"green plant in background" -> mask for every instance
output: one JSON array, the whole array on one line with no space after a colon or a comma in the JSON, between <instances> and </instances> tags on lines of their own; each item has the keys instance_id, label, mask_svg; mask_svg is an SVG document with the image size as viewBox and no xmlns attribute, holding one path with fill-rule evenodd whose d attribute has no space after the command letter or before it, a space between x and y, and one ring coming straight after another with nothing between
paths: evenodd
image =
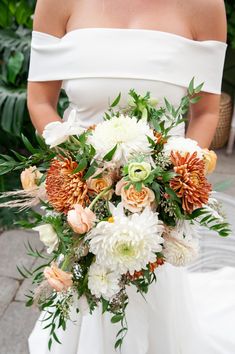
<instances>
[{"instance_id":1,"label":"green plant in background","mask_svg":"<svg viewBox=\"0 0 235 354\"><path fill-rule=\"evenodd\" d=\"M32 28L33 16L36 0L1 0L0 5L0 139L3 133L8 133L9 136L19 138L22 132L26 135L32 135L33 129L29 121L29 116L26 105L26 87L28 72L30 53L30 45ZM66 106L67 101L64 95L60 101L58 109L61 114ZM15 145L22 144L19 139L15 141Z\"/></svg>"},{"instance_id":2,"label":"green plant in background","mask_svg":"<svg viewBox=\"0 0 235 354\"><path fill-rule=\"evenodd\" d=\"M29 124L29 116L26 103L26 90L27 76L29 61L32 24L32 18L36 1L34 0L1 0L0 5L0 142L0 152L4 154L12 149L22 150L23 146L20 137L21 131L26 135L31 135L33 131L31 124ZM4 227L12 226L12 221L20 217L19 213L9 210L0 210L0 229ZM0 191L7 190L18 187L19 176L13 174L7 179L0 175Z\"/></svg>"},{"instance_id":3,"label":"green plant in background","mask_svg":"<svg viewBox=\"0 0 235 354\"><path fill-rule=\"evenodd\" d=\"M227 17L228 25L228 40L232 47L235 48L235 1L233 0L227 0L225 1Z\"/></svg>"},{"instance_id":4,"label":"green plant in background","mask_svg":"<svg viewBox=\"0 0 235 354\"><path fill-rule=\"evenodd\" d=\"M10 153L11 148L23 153L24 147L21 138L22 132L25 136L34 137L34 129L30 121L26 101L26 90L30 52L30 45L34 11L36 0L0 0L0 143L0 154ZM16 173L7 178L0 177L0 191L11 190L19 187L19 177ZM20 217L19 213L9 210L0 210L0 229L7 226L12 226L12 221ZM60 99L59 108L61 115L67 103L66 97Z\"/></svg>"},{"instance_id":5,"label":"green plant in background","mask_svg":"<svg viewBox=\"0 0 235 354\"><path fill-rule=\"evenodd\" d=\"M0 81L0 127L2 131L14 136L19 137L25 121L29 119L26 105L26 84L29 61L30 46L32 23L32 17L34 10L35 0L22 0L18 1L8 0L2 0L0 4L0 58L1 62Z\"/></svg>"}]
</instances>

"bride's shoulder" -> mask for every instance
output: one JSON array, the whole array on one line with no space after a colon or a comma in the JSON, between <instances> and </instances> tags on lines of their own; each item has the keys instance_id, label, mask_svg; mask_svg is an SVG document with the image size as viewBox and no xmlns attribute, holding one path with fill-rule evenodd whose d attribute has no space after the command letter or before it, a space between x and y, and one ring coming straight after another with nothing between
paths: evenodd
<instances>
[{"instance_id":1,"label":"bride's shoulder","mask_svg":"<svg viewBox=\"0 0 235 354\"><path fill-rule=\"evenodd\" d=\"M74 5L75 0L37 0L37 3L34 16L34 30L47 33L58 37L62 37L66 31L66 25L69 18L71 14L71 11Z\"/></svg>"},{"instance_id":2,"label":"bride's shoulder","mask_svg":"<svg viewBox=\"0 0 235 354\"><path fill-rule=\"evenodd\" d=\"M195 39L200 40L213 40L226 41L227 30L226 15L225 6L223 0L189 0L188 2L192 28Z\"/></svg>"}]
</instances>

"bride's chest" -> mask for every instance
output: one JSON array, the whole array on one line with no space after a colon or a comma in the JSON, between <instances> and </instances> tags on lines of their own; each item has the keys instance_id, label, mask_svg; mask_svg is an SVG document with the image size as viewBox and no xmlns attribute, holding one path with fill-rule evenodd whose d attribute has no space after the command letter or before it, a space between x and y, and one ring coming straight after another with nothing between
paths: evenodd
<instances>
[{"instance_id":1,"label":"bride's chest","mask_svg":"<svg viewBox=\"0 0 235 354\"><path fill-rule=\"evenodd\" d=\"M192 39L193 38L191 29L192 27L192 10L189 5L185 4L185 0L150 0L146 1L140 0L119 0L113 1L101 0L88 0L84 1L78 1L74 7L66 26L67 33L78 28L96 27L121 28L136 28L156 30L173 33Z\"/></svg>"},{"instance_id":2,"label":"bride's chest","mask_svg":"<svg viewBox=\"0 0 235 354\"><path fill-rule=\"evenodd\" d=\"M105 111L118 95L121 91L121 97L119 105L125 107L127 103L128 93L131 88L135 89L138 94L145 95L149 90L151 94L151 97L157 100L160 106L164 104L164 97L167 97L172 104L178 105L181 98L186 94L186 89L180 86L156 80L148 80L136 77L137 78L114 77L92 77L80 78L69 80L64 80L63 86L69 98L69 101L76 106L80 113L89 111L94 114L97 112L101 112Z\"/></svg>"}]
</instances>

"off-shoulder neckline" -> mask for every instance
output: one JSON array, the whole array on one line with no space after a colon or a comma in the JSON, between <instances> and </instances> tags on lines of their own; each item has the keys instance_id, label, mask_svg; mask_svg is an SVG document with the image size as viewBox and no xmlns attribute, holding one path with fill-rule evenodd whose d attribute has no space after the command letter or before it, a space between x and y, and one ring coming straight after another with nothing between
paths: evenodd
<instances>
[{"instance_id":1,"label":"off-shoulder neckline","mask_svg":"<svg viewBox=\"0 0 235 354\"><path fill-rule=\"evenodd\" d=\"M57 40L63 40L70 36L80 32L99 31L97 32L106 31L123 32L123 33L127 31L127 32L132 33L130 32L136 33L134 32L152 33L163 36L175 38L189 43L196 44L202 44L213 43L221 45L227 46L227 43L221 41L209 39L207 40L202 40L200 41L188 38L184 36L170 32L158 30L149 29L129 28L106 27L83 27L81 28L77 28L72 30L68 32L63 36L62 37L58 37L48 33L34 30L32 32L33 34L37 34L46 36L51 37Z\"/></svg>"}]
</instances>

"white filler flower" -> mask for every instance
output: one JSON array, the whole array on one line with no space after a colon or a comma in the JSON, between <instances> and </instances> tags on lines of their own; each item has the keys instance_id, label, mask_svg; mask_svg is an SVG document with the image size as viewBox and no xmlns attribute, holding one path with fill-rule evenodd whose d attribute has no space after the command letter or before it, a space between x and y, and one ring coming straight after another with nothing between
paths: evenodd
<instances>
[{"instance_id":1,"label":"white filler flower","mask_svg":"<svg viewBox=\"0 0 235 354\"><path fill-rule=\"evenodd\" d=\"M88 286L92 294L96 296L98 298L102 297L101 296L107 300L111 299L112 297L120 291L120 287L119 284L120 280L120 276L115 272L97 263L93 263L90 267L88 275Z\"/></svg>"},{"instance_id":2,"label":"white filler flower","mask_svg":"<svg viewBox=\"0 0 235 354\"><path fill-rule=\"evenodd\" d=\"M73 109L69 115L67 121L62 122L58 121L52 122L46 125L42 135L45 140L46 144L50 146L50 148L52 148L66 141L69 137L69 136L82 134L84 132L84 128L81 127L79 119L77 117L77 113L75 109Z\"/></svg>"},{"instance_id":3,"label":"white filler flower","mask_svg":"<svg viewBox=\"0 0 235 354\"><path fill-rule=\"evenodd\" d=\"M38 232L39 232L40 239L44 244L47 248L47 253L50 254L51 254L56 247L57 247L59 240L57 235L55 231L51 225L49 224L43 224L45 225L40 225L32 229Z\"/></svg>"},{"instance_id":4,"label":"white filler flower","mask_svg":"<svg viewBox=\"0 0 235 354\"><path fill-rule=\"evenodd\" d=\"M171 137L164 146L164 150L167 155L170 155L171 151L177 151L182 154L186 153L188 152L192 154L192 153L197 152L197 154L199 158L203 158L203 151L196 141L192 139L188 138L180 137Z\"/></svg>"},{"instance_id":5,"label":"white filler flower","mask_svg":"<svg viewBox=\"0 0 235 354\"><path fill-rule=\"evenodd\" d=\"M186 221L180 221L175 228L170 231L164 238L165 240L163 253L165 258L167 262L175 266L184 266L188 265L194 261L198 257L199 251L199 236L193 224L192 226L189 221L185 220Z\"/></svg>"},{"instance_id":6,"label":"white filler flower","mask_svg":"<svg viewBox=\"0 0 235 354\"><path fill-rule=\"evenodd\" d=\"M126 164L129 158L136 154L145 154L149 155L151 149L148 141L147 136L154 140L153 132L145 121L141 120L138 121L135 117L130 117L126 115L121 115L118 117L114 117L99 124L96 127L88 139L89 143L96 149L96 157L101 159L117 145L117 148L112 160L120 165Z\"/></svg>"},{"instance_id":7,"label":"white filler flower","mask_svg":"<svg viewBox=\"0 0 235 354\"><path fill-rule=\"evenodd\" d=\"M90 251L96 255L97 262L107 267L116 271L120 274L124 274L128 272L132 275L135 271L139 271L144 268L146 268L147 263L156 261L156 252L160 252L162 249L163 238L161 237L163 230L163 224L158 218L158 214L153 212L148 206L141 214L135 213L128 217L122 214L117 212L117 215L114 215L114 222L101 222L89 233L88 237L90 240Z\"/></svg>"}]
</instances>

